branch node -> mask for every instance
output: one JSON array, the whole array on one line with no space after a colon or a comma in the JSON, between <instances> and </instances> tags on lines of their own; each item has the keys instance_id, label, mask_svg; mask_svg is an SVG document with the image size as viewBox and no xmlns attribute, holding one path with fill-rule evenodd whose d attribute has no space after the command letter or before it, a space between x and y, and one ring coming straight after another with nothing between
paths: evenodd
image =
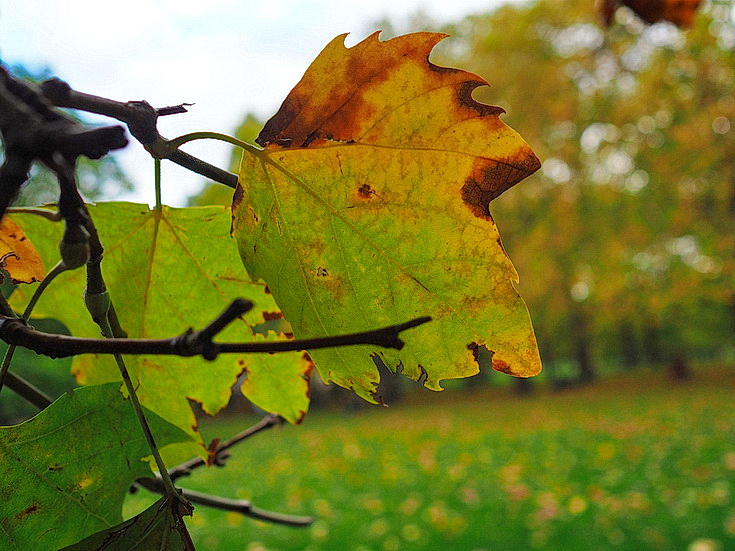
<instances>
[{"instance_id":1,"label":"branch node","mask_svg":"<svg viewBox=\"0 0 735 551\"><path fill-rule=\"evenodd\" d=\"M44 95L53 103L57 103L68 100L71 92L71 86L66 82L56 77L40 82L40 87Z\"/></svg>"},{"instance_id":2,"label":"branch node","mask_svg":"<svg viewBox=\"0 0 735 551\"><path fill-rule=\"evenodd\" d=\"M213 338L230 324L252 308L253 303L240 297L231 302L223 312L208 325L200 331L195 331L190 327L182 334L174 338L171 343L172 348L179 354L183 356L200 355L207 360L211 361L217 358L220 351L219 346L213 342Z\"/></svg>"}]
</instances>

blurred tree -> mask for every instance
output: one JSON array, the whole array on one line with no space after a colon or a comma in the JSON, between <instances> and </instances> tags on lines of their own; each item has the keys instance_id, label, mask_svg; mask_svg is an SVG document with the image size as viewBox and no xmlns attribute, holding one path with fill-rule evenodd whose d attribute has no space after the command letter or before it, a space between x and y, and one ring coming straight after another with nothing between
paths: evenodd
<instances>
[{"instance_id":1,"label":"blurred tree","mask_svg":"<svg viewBox=\"0 0 735 551\"><path fill-rule=\"evenodd\" d=\"M735 100L732 84L735 80L735 31L729 7L712 3L698 17L692 30L684 33L666 22L647 27L626 8L617 11L615 24L607 31L599 27L593 1L539 2L502 7L490 15L469 17L446 30L454 36L435 62L468 68L487 78L491 85L474 93L479 100L505 107L507 122L524 136L544 162L543 171L499 198L492 209L503 231L504 241L521 275L520 291L530 306L547 368L553 378L555 360L574 359L580 381L595 377L595 358L607 357L625 365L660 359L681 362L695 354L733 352L735 329L735 150Z\"/></svg>"}]
</instances>

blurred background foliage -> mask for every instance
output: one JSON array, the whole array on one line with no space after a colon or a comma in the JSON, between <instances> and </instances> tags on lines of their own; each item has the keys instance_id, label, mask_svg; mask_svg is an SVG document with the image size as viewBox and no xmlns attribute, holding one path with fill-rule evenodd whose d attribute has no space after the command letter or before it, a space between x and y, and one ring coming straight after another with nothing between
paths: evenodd
<instances>
[{"instance_id":1,"label":"blurred background foliage","mask_svg":"<svg viewBox=\"0 0 735 551\"><path fill-rule=\"evenodd\" d=\"M689 31L664 23L646 26L628 9L619 9L610 28L602 27L595 2L588 0L539 0L507 6L442 27L420 13L402 24L381 20L382 38L425 29L451 33L431 58L434 63L471 70L491 84L475 92L476 99L507 109L503 119L530 143L544 168L500 197L490 206L520 278L519 290L529 305L544 362L544 373L534 380L514 379L490 371L487 354L480 357L482 373L468 380L447 382L445 396L405 392L415 386L408 380L382 372L381 389L396 406L388 411L365 410L358 416L334 415L334 408L353 410L361 404L336 387L313 386L314 405L333 408L311 414L298 431L269 436L232 459L245 472L255 463L251 481L238 495L275 508L284 503L321 519L306 534L245 522L250 550L323 549L593 549L722 551L735 545L735 448L735 412L731 401L735 355L735 29L732 2L705 2ZM206 511L190 525L195 538L215 550L240 548L222 527L241 525L241 520ZM237 136L252 142L263 123L249 114ZM201 472L192 485L211 490L216 476ZM213 437L226 427L221 422L210 425ZM237 170L240 155L234 154L231 169Z\"/></svg>"},{"instance_id":2,"label":"blurred background foliage","mask_svg":"<svg viewBox=\"0 0 735 551\"><path fill-rule=\"evenodd\" d=\"M708 376L696 377L684 385L672 385L665 373L629 372L563 394L540 388L532 399L521 399L509 388L486 387L475 392L413 394L392 408L370 408L356 414L316 411L307 416L302 426L263 433L235 450L225 469L201 469L181 483L188 488L251 500L256 506L316 516L318 522L304 531L250 520L236 514L198 508L188 525L196 544L205 550L260 551L435 551L525 551L531 549L555 551L725 551L735 547L735 403L732 399L735 369L707 367ZM226 437L242 428L242 416L202 423L205 438ZM157 498L140 492L128 499L126 513L137 512Z\"/></svg>"},{"instance_id":3,"label":"blurred background foliage","mask_svg":"<svg viewBox=\"0 0 735 551\"><path fill-rule=\"evenodd\" d=\"M488 79L492 87L477 91L477 98L506 108L506 121L523 135L543 162L543 170L498 198L492 210L521 279L519 290L527 301L536 328L548 377L590 379L606 365L631 367L661 363L679 367L694 359L733 358L735 339L735 132L730 126L735 119L735 56L735 30L731 3L708 4L687 32L665 23L646 26L627 9L618 9L615 24L607 30L598 25L594 3L585 0L543 1L520 6L507 6L490 15L469 17L447 29L453 37L435 62L466 68Z\"/></svg>"}]
</instances>

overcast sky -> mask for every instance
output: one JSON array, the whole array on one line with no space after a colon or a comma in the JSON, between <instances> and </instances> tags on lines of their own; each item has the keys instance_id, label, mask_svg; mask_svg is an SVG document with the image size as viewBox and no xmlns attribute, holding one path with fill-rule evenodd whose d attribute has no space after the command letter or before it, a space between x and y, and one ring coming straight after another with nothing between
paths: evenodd
<instances>
[{"instance_id":1,"label":"overcast sky","mask_svg":"<svg viewBox=\"0 0 735 551\"><path fill-rule=\"evenodd\" d=\"M386 17L400 28L412 14L422 10L438 23L458 20L466 14L488 12L504 0L275 0L128 0L121 2L38 0L2 0L0 7L0 57L6 64L23 63L35 68L47 66L78 90L121 100L146 99L156 107L187 102L196 103L189 114L161 118L158 128L166 138L203 129L231 134L248 110L265 119L271 116L317 54L335 36L349 31L348 46L370 34L376 21ZM136 192L125 199L152 203L153 199L152 159L135 143L116 155L137 186ZM167 204L182 205L187 196L200 188L203 179L169 163L163 163L163 199ZM229 146L200 142L184 148L219 166L227 166Z\"/></svg>"}]
</instances>

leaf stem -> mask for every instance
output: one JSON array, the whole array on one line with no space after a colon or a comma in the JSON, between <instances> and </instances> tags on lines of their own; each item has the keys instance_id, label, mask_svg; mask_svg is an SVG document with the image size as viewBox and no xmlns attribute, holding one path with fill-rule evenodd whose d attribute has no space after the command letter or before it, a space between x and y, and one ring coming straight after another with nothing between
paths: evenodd
<instances>
[{"instance_id":1,"label":"leaf stem","mask_svg":"<svg viewBox=\"0 0 735 551\"><path fill-rule=\"evenodd\" d=\"M53 222L57 222L62 220L61 212L58 210L52 210L41 207L9 207L5 212L10 215L15 214L32 214L46 219Z\"/></svg>"},{"instance_id":2,"label":"leaf stem","mask_svg":"<svg viewBox=\"0 0 735 551\"><path fill-rule=\"evenodd\" d=\"M162 206L161 183L161 162L159 158L154 158L154 174L155 196L155 210L161 210Z\"/></svg>"},{"instance_id":3,"label":"leaf stem","mask_svg":"<svg viewBox=\"0 0 735 551\"><path fill-rule=\"evenodd\" d=\"M5 378L5 382L6 386L28 402L36 407L41 411L52 404L53 399L27 380L11 371L7 371Z\"/></svg>"},{"instance_id":4,"label":"leaf stem","mask_svg":"<svg viewBox=\"0 0 735 551\"><path fill-rule=\"evenodd\" d=\"M201 139L212 139L226 142L241 148L258 157L262 155L262 150L237 138L225 134L214 132L203 131L199 132L194 132L182 135L167 142L172 146L178 148L188 142Z\"/></svg>"},{"instance_id":5,"label":"leaf stem","mask_svg":"<svg viewBox=\"0 0 735 551\"><path fill-rule=\"evenodd\" d=\"M114 357L129 395L130 400L156 464L165 490L165 495L173 500L177 500L184 510L180 514L191 514L192 508L190 504L181 496L175 487L159 451L154 437L146 419L132 380L125 364L124 360L120 354L115 354ZM103 336L109 338L113 337L112 329L108 320L103 318L99 323Z\"/></svg>"},{"instance_id":6,"label":"leaf stem","mask_svg":"<svg viewBox=\"0 0 735 551\"><path fill-rule=\"evenodd\" d=\"M67 270L67 268L62 261L59 261L49 272L40 283L34 292L21 317L25 322L30 318L31 314L42 294L54 279L62 273Z\"/></svg>"}]
</instances>

